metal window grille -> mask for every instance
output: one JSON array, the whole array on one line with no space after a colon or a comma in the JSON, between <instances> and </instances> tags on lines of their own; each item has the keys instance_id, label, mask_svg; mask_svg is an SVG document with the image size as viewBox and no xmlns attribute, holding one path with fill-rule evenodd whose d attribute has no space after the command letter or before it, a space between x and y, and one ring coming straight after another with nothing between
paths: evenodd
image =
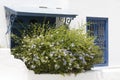
<instances>
[{"instance_id":1,"label":"metal window grille","mask_svg":"<svg viewBox=\"0 0 120 80\"><path fill-rule=\"evenodd\" d=\"M94 36L95 38L95 42L94 40L95 45L98 45L102 51L103 53L102 57L100 58L103 58L103 62L100 64L97 65L107 65L108 63L108 18L99 18L91 17L87 17L87 21L88 25L87 27L87 31L89 31L90 35L90 36Z\"/></svg>"}]
</instances>

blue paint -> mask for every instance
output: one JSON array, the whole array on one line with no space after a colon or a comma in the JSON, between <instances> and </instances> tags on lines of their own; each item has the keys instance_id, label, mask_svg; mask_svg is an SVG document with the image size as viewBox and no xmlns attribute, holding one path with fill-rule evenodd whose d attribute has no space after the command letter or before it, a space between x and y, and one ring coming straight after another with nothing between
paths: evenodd
<instances>
[{"instance_id":1,"label":"blue paint","mask_svg":"<svg viewBox=\"0 0 120 80\"><path fill-rule=\"evenodd\" d=\"M71 14L67 14L61 13L63 14L50 13L45 12L47 13L34 13L22 12L17 12L18 15L23 16L38 16L51 17L73 17L74 18L78 15Z\"/></svg>"},{"instance_id":2,"label":"blue paint","mask_svg":"<svg viewBox=\"0 0 120 80\"><path fill-rule=\"evenodd\" d=\"M103 56L104 60L103 63L94 65L97 66L107 66L108 64L108 18L98 17L87 17L86 20L87 22L91 22L95 24L91 24L87 26L87 32L89 30L94 32L89 35L91 35L97 37L95 41L95 43L96 45L101 46L101 50L103 50L104 55ZM99 41L103 41L103 45L102 43L101 45L102 42ZM100 34L104 33L103 34L103 35Z\"/></svg>"}]
</instances>

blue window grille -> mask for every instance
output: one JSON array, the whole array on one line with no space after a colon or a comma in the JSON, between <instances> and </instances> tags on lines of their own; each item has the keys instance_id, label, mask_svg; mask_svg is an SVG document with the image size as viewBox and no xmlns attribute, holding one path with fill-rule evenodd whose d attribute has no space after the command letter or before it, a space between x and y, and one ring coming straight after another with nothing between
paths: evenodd
<instances>
[{"instance_id":1,"label":"blue window grille","mask_svg":"<svg viewBox=\"0 0 120 80\"><path fill-rule=\"evenodd\" d=\"M90 36L94 36L95 38L95 42L94 40L95 45L98 45L102 51L103 53L102 57L100 58L103 58L103 62L99 63L101 64L97 64L94 66L107 66L108 64L108 18L94 17L87 17L86 20L87 18L86 22L87 20L87 33L89 31L90 32Z\"/></svg>"}]
</instances>

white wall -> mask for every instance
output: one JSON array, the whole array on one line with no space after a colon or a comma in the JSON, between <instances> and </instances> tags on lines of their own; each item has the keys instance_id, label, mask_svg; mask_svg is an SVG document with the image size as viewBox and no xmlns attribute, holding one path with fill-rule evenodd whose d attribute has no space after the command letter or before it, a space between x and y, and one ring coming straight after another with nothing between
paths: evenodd
<instances>
[{"instance_id":1,"label":"white wall","mask_svg":"<svg viewBox=\"0 0 120 80\"><path fill-rule=\"evenodd\" d=\"M119 78L120 72L120 67L118 68L114 68L116 67L112 68L105 68L98 70L93 70L81 73L77 74L78 75L72 74L67 74L63 76L64 75L58 74L35 74L31 71L30 70L28 76L29 74L29 80L120 80L120 76Z\"/></svg>"},{"instance_id":2,"label":"white wall","mask_svg":"<svg viewBox=\"0 0 120 80\"><path fill-rule=\"evenodd\" d=\"M0 46L3 47L7 47L8 45L8 40L6 39L8 39L6 34L7 30L6 20L5 15L5 11L3 6L0 6Z\"/></svg>"},{"instance_id":3,"label":"white wall","mask_svg":"<svg viewBox=\"0 0 120 80\"><path fill-rule=\"evenodd\" d=\"M68 7L68 0L0 0L0 3L5 5L14 7L23 6L21 7L25 6L36 7L42 6L50 8L58 8L67 9Z\"/></svg>"},{"instance_id":4,"label":"white wall","mask_svg":"<svg viewBox=\"0 0 120 80\"><path fill-rule=\"evenodd\" d=\"M10 53L10 49L8 48L0 48L0 80L29 80L28 77L28 71L24 63L25 62L23 62L20 60L14 58Z\"/></svg>"},{"instance_id":5,"label":"white wall","mask_svg":"<svg viewBox=\"0 0 120 80\"><path fill-rule=\"evenodd\" d=\"M76 12L79 16L75 19L77 21L73 21L71 25L73 25L71 26L76 25L76 23L83 23L87 22L85 21L87 16L92 17L108 17L109 19L109 24L108 22L109 26L109 66L119 66L120 64L120 52L119 48L120 42L119 43L120 39L119 35L120 33L120 21L119 23L120 15L120 10L119 12L120 6L120 0L75 0L77 1L73 0L70 0L70 3L69 8L71 8L71 10ZM73 26L75 27L77 26Z\"/></svg>"}]
</instances>

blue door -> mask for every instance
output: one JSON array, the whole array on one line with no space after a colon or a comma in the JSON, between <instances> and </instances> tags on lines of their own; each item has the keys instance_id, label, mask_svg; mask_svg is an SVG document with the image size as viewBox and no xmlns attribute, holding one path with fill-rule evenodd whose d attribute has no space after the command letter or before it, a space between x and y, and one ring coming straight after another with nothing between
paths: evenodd
<instances>
[{"instance_id":1,"label":"blue door","mask_svg":"<svg viewBox=\"0 0 120 80\"><path fill-rule=\"evenodd\" d=\"M94 40L95 45L98 45L102 51L103 53L104 54L100 57L103 59L103 62L99 64L95 64L100 66L107 65L108 65L108 18L104 18L92 17L87 17L87 23L88 23L87 27L87 31L88 31L91 33L88 35L96 37L95 38L95 42Z\"/></svg>"}]
</instances>

